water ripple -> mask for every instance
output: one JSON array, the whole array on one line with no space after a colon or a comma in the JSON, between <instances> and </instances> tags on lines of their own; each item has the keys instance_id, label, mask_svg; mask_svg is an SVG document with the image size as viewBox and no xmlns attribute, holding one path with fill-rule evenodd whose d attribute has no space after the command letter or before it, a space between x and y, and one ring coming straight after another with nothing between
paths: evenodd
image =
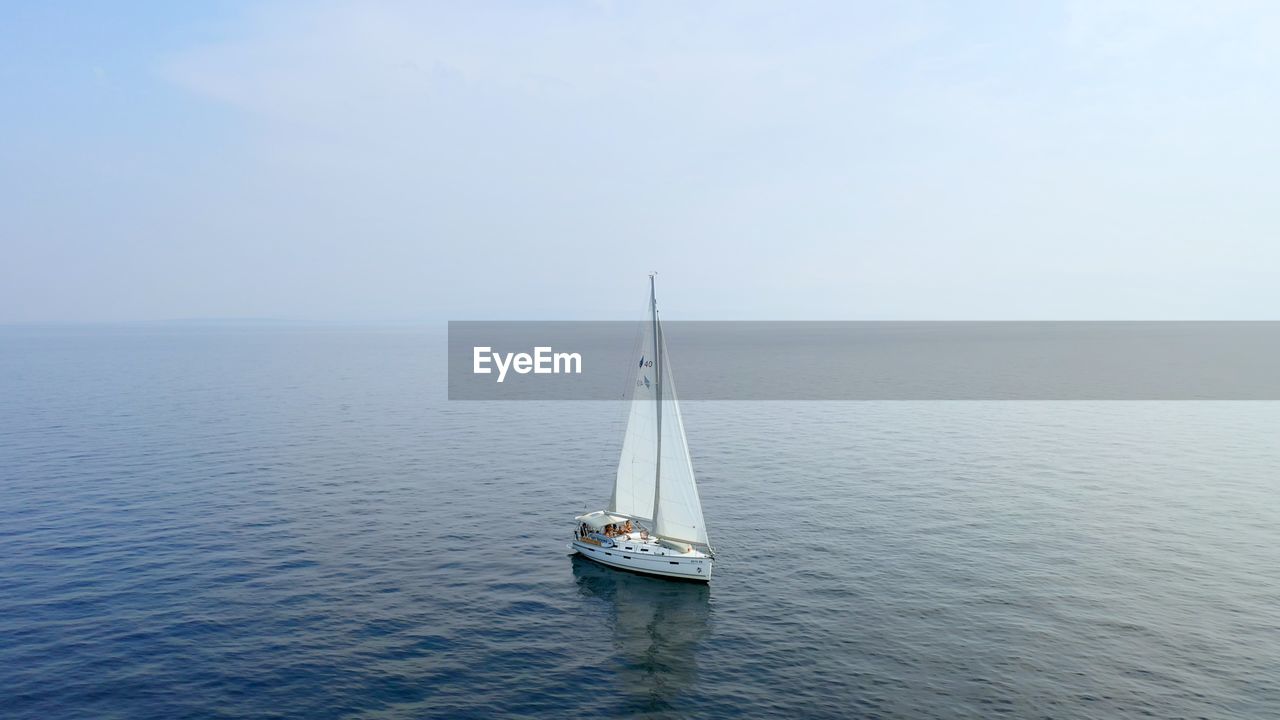
<instances>
[{"instance_id":1,"label":"water ripple","mask_svg":"<svg viewBox=\"0 0 1280 720\"><path fill-rule=\"evenodd\" d=\"M446 403L439 394L441 339L415 330L3 330L0 373L12 379L0 419L0 698L6 717L178 718L183 717L727 717L1276 717L1280 711L1280 493L1280 407L1262 403L692 403L684 413L719 560L712 587L672 583L608 570L565 554L566 518L605 498L621 433L619 409L607 403Z\"/></svg>"}]
</instances>

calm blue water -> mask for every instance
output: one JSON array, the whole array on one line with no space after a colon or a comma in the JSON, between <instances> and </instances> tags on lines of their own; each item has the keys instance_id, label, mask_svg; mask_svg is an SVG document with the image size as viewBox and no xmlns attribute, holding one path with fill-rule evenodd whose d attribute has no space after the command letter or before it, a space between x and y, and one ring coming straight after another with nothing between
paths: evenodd
<instances>
[{"instance_id":1,"label":"calm blue water","mask_svg":"<svg viewBox=\"0 0 1280 720\"><path fill-rule=\"evenodd\" d=\"M0 713L10 718L351 717L928 717L1277 717L1280 699L1280 405L1267 403L690 403L685 418L719 563L710 588L620 574L565 555L572 515L605 500L621 435L622 409L611 403L448 403L441 331L158 327L0 329Z\"/></svg>"}]
</instances>

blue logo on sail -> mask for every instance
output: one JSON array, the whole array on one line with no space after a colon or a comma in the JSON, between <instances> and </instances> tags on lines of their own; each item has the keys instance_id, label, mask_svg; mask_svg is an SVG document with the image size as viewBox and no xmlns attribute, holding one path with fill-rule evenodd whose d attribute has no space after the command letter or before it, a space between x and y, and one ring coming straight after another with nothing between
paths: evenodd
<instances>
[{"instance_id":1,"label":"blue logo on sail","mask_svg":"<svg viewBox=\"0 0 1280 720\"><path fill-rule=\"evenodd\" d=\"M643 367L644 365L644 357L642 356L639 363L639 367Z\"/></svg>"},{"instance_id":2,"label":"blue logo on sail","mask_svg":"<svg viewBox=\"0 0 1280 720\"><path fill-rule=\"evenodd\" d=\"M645 377L644 375L644 384L647 390L650 386L650 382L646 375Z\"/></svg>"}]
</instances>

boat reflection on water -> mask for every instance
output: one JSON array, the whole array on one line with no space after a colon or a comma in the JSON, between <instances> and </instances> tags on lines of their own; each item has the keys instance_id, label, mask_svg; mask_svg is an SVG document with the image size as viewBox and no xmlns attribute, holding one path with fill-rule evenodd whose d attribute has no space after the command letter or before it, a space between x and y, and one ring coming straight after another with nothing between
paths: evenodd
<instances>
[{"instance_id":1,"label":"boat reflection on water","mask_svg":"<svg viewBox=\"0 0 1280 720\"><path fill-rule=\"evenodd\" d=\"M676 699L694 684L698 672L697 647L706 636L710 613L708 584L660 579L605 567L574 554L571 559L579 593L585 597L601 601L607 606L616 654L610 661L619 678L618 688L628 697L631 712L658 712L675 709Z\"/></svg>"}]
</instances>

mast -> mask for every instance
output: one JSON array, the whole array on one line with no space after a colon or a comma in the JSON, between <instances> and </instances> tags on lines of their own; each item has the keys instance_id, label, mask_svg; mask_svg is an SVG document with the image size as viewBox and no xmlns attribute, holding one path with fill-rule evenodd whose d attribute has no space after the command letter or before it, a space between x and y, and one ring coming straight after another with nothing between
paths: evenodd
<instances>
[{"instance_id":1,"label":"mast","mask_svg":"<svg viewBox=\"0 0 1280 720\"><path fill-rule=\"evenodd\" d=\"M662 378L663 370L660 349L661 345L660 330L656 305L655 280L655 273L650 273L651 287L651 303L654 349L656 420L655 484L654 489L654 504L653 517L654 531L657 532L660 502L661 484L662 416Z\"/></svg>"}]
</instances>

